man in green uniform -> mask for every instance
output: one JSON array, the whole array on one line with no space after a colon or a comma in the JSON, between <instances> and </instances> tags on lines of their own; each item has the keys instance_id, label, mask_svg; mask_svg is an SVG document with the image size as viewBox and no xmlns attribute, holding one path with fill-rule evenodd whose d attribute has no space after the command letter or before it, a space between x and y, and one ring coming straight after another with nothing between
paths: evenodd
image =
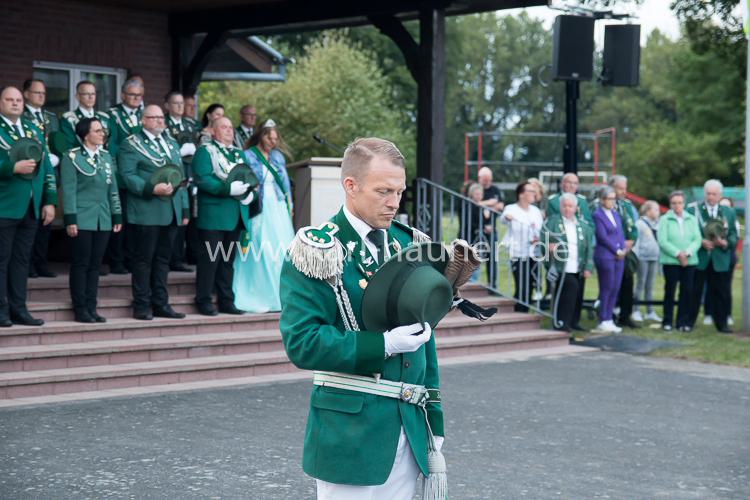
<instances>
[{"instance_id":1,"label":"man in green uniform","mask_svg":"<svg viewBox=\"0 0 750 500\"><path fill-rule=\"evenodd\" d=\"M25 103L23 118L33 123L37 128L43 132L45 143L49 147L49 139L51 135L59 130L59 121L55 114L43 108L46 102L46 87L43 81L36 79L27 79L23 85L23 92ZM40 223L35 238L29 270L29 277L54 277L57 275L49 269L48 258L48 253L51 225L45 225ZM49 158L52 168L57 168L61 159L55 154L50 151Z\"/></svg>"},{"instance_id":2,"label":"man in green uniform","mask_svg":"<svg viewBox=\"0 0 750 500\"><path fill-rule=\"evenodd\" d=\"M582 304L579 300L579 292L586 278L590 277L593 267L593 248L594 232L592 226L585 222L579 211L580 203L573 193L565 192L557 198L560 213L550 214L541 230L540 240L547 248L548 280L554 284L553 303L554 329L571 332L574 326L579 324Z\"/></svg>"},{"instance_id":3,"label":"man in green uniform","mask_svg":"<svg viewBox=\"0 0 750 500\"><path fill-rule=\"evenodd\" d=\"M428 239L422 233L394 221L405 186L404 158L393 143L377 138L356 139L347 149L342 160L341 177L347 203L330 221L318 227L301 228L292 244L281 274L281 332L288 358L300 368L357 377L363 383L383 380L413 384L436 395L428 399L424 408L409 402L408 395L398 399L361 392L316 385L312 392L303 457L303 471L317 479L318 499L346 499L369 498L411 499L419 472L428 475L428 421L438 449L443 445L443 417L439 397L439 373L435 343L428 324L403 325L386 332L360 330L362 296L368 282L386 258L413 242Z\"/></svg>"},{"instance_id":4,"label":"man in green uniform","mask_svg":"<svg viewBox=\"0 0 750 500\"><path fill-rule=\"evenodd\" d=\"M165 132L164 115L160 106L150 105L145 107L143 115L143 130L127 138L122 144L118 153L118 167L128 192L127 205L127 218L132 227L132 238L139 243L134 247L132 276L134 319L150 320L154 317L182 318L185 314L174 311L168 302L167 278L174 236L178 226L187 224L189 215L187 196L184 188L166 183L151 184L150 179L156 170L168 164L180 165L179 145Z\"/></svg>"},{"instance_id":5,"label":"man in green uniform","mask_svg":"<svg viewBox=\"0 0 750 500\"><path fill-rule=\"evenodd\" d=\"M234 140L234 145L238 148L242 150L246 149L245 145L254 132L255 125L257 117L257 113L254 106L248 104L243 106L240 111L240 125L235 129Z\"/></svg>"},{"instance_id":6,"label":"man in green uniform","mask_svg":"<svg viewBox=\"0 0 750 500\"><path fill-rule=\"evenodd\" d=\"M0 327L8 327L14 323L35 326L43 325L43 320L31 317L26 306L27 284L30 255L39 221L48 226L54 218L57 193L54 171L49 161L49 154L45 144L43 132L32 123L22 118L23 108L23 96L16 87L5 87L0 93L0 194L0 280ZM34 138L43 145L44 153L41 166L31 159L21 159L12 164L9 155L9 151L20 138Z\"/></svg>"},{"instance_id":7,"label":"man in green uniform","mask_svg":"<svg viewBox=\"0 0 750 500\"><path fill-rule=\"evenodd\" d=\"M185 95L184 98L184 113L183 118L194 128L198 133L201 129L200 125L196 118L197 109L197 105L195 97L191 95Z\"/></svg>"},{"instance_id":8,"label":"man in green uniform","mask_svg":"<svg viewBox=\"0 0 750 500\"><path fill-rule=\"evenodd\" d=\"M234 129L229 118L219 118L212 127L214 139L200 147L196 153L193 162L196 184L198 188L198 257L195 301L201 314L212 316L218 314L212 303L213 290L217 289L219 312L231 314L243 314L234 304L235 299L232 287L234 263L237 243L242 229L251 230L248 207L254 196L254 191L248 191L250 185L238 180L228 183L227 178L230 171L240 165L246 165L242 151L232 145ZM219 250L220 245L229 250L226 259ZM240 201L234 197L244 196Z\"/></svg>"},{"instance_id":9,"label":"man in green uniform","mask_svg":"<svg viewBox=\"0 0 750 500\"><path fill-rule=\"evenodd\" d=\"M117 159L116 180L122 205L127 206L128 189L122 177L119 165L119 149L121 145L129 136L139 134L142 129L142 109L144 90L142 80L132 77L121 86L121 103L109 109L108 114L110 118L108 148L112 157ZM123 214L123 231L111 236L108 249L110 270L113 274L126 274L131 265L134 244L129 225L127 209Z\"/></svg>"},{"instance_id":10,"label":"man in green uniform","mask_svg":"<svg viewBox=\"0 0 750 500\"><path fill-rule=\"evenodd\" d=\"M102 111L96 111L95 108L97 95L95 86L93 82L87 80L83 80L76 85L76 98L79 104L75 110L69 111L63 114L60 126L60 129L66 140L66 150L76 147L81 146L80 138L75 134L75 128L78 122L84 118L95 118L99 119L107 135L109 135L110 118L108 114Z\"/></svg>"},{"instance_id":11,"label":"man in green uniform","mask_svg":"<svg viewBox=\"0 0 750 500\"><path fill-rule=\"evenodd\" d=\"M707 295L711 296L713 321L717 330L722 333L733 333L726 320L731 313L731 276L730 271L731 253L735 251L738 239L736 220L736 215L731 207L722 206L719 202L722 196L723 186L719 180L711 179L704 184L704 202L694 202L688 205L688 211L696 216L703 236L702 245L698 252L698 262L693 287L694 293L691 310L691 325L695 324L699 313L705 285ZM708 225L724 228L716 232L722 234L707 234Z\"/></svg>"}]
</instances>

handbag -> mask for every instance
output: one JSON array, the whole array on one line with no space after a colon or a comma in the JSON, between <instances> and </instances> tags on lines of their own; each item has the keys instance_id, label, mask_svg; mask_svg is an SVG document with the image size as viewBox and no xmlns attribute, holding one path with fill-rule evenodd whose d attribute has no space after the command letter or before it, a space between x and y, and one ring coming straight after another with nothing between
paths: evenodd
<instances>
[{"instance_id":1,"label":"handbag","mask_svg":"<svg viewBox=\"0 0 750 500\"><path fill-rule=\"evenodd\" d=\"M632 250L626 254L625 261L625 269L632 274L636 274L638 270L639 260L636 254Z\"/></svg>"}]
</instances>

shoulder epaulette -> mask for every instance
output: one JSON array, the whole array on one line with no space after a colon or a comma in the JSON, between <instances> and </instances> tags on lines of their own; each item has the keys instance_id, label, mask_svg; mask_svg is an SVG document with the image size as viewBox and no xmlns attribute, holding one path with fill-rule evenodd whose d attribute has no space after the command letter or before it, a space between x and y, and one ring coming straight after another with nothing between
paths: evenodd
<instances>
[{"instance_id":1,"label":"shoulder epaulette","mask_svg":"<svg viewBox=\"0 0 750 500\"><path fill-rule=\"evenodd\" d=\"M587 200L586 197L578 193L576 193L576 196L581 199L585 201Z\"/></svg>"},{"instance_id":2,"label":"shoulder epaulette","mask_svg":"<svg viewBox=\"0 0 750 500\"><path fill-rule=\"evenodd\" d=\"M103 111L97 111L96 114L103 116L105 118L109 119L109 114Z\"/></svg>"},{"instance_id":3,"label":"shoulder epaulette","mask_svg":"<svg viewBox=\"0 0 750 500\"><path fill-rule=\"evenodd\" d=\"M414 243L431 242L431 238L426 234L421 231L406 224L404 224L399 221L395 219L391 223L405 232L411 235Z\"/></svg>"},{"instance_id":4,"label":"shoulder epaulette","mask_svg":"<svg viewBox=\"0 0 750 500\"><path fill-rule=\"evenodd\" d=\"M550 201L558 197L559 195L559 193L554 193L550 195L548 199Z\"/></svg>"},{"instance_id":5,"label":"shoulder epaulette","mask_svg":"<svg viewBox=\"0 0 750 500\"><path fill-rule=\"evenodd\" d=\"M68 111L64 113L63 113L62 117L69 120L74 119L76 116L74 111Z\"/></svg>"},{"instance_id":6,"label":"shoulder epaulette","mask_svg":"<svg viewBox=\"0 0 750 500\"><path fill-rule=\"evenodd\" d=\"M300 228L289 247L288 254L293 265L303 274L312 278L326 280L342 273L343 271L344 252L342 244L334 235L340 230L335 223L329 221L317 226L309 226Z\"/></svg>"}]
</instances>

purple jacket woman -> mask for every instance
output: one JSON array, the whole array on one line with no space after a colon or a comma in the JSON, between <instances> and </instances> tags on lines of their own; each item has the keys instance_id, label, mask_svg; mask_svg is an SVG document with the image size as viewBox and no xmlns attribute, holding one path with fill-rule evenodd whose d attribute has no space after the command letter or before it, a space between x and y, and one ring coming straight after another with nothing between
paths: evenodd
<instances>
[{"instance_id":1,"label":"purple jacket woman","mask_svg":"<svg viewBox=\"0 0 750 500\"><path fill-rule=\"evenodd\" d=\"M624 233L620 216L615 209L608 210L614 219L614 224L608 215L606 209L601 206L594 211L592 216L595 224L596 244L594 255L594 262L597 269L599 281L599 297L600 305L599 314L600 322L611 322L613 315L613 311L621 284L624 268L624 260L618 257L618 250L625 250L625 244Z\"/></svg>"}]
</instances>

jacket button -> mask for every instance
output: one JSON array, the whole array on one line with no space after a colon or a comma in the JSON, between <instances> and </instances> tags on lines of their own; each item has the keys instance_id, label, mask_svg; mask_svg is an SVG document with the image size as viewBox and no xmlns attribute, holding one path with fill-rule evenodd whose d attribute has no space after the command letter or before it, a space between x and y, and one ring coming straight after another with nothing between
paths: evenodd
<instances>
[{"instance_id":1,"label":"jacket button","mask_svg":"<svg viewBox=\"0 0 750 500\"><path fill-rule=\"evenodd\" d=\"M404 368L409 368L411 365L409 361L408 360L404 362Z\"/></svg>"}]
</instances>

